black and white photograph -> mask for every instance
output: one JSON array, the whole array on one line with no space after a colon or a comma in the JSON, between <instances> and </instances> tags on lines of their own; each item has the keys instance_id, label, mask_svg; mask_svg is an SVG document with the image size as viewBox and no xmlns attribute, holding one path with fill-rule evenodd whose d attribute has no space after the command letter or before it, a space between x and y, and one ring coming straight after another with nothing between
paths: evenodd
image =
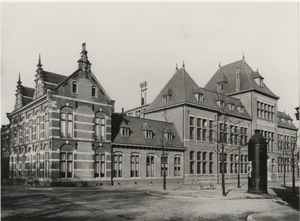
<instances>
[{"instance_id":1,"label":"black and white photograph","mask_svg":"<svg viewBox=\"0 0 300 221\"><path fill-rule=\"evenodd\" d=\"M49 1L37 2L4 0L0 3L1 17L1 221L123 221L127 220L146 221L195 221L299 221L299 93L299 32L299 1L236 1L228 2L188 1Z\"/></svg>"}]
</instances>

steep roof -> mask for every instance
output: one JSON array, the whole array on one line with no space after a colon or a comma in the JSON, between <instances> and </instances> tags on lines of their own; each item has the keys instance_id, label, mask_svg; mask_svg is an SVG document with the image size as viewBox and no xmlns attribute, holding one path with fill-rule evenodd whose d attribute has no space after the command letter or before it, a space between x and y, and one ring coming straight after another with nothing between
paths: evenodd
<instances>
[{"instance_id":1,"label":"steep roof","mask_svg":"<svg viewBox=\"0 0 300 221\"><path fill-rule=\"evenodd\" d=\"M44 81L47 82L55 84L58 84L67 78L67 76L62 75L46 71L43 71L43 73Z\"/></svg>"},{"instance_id":2,"label":"steep roof","mask_svg":"<svg viewBox=\"0 0 300 221\"><path fill-rule=\"evenodd\" d=\"M292 119L290 116L283 112L279 111L277 111L278 126L281 127L287 128L295 130L297 130L297 127L293 124Z\"/></svg>"},{"instance_id":3,"label":"steep roof","mask_svg":"<svg viewBox=\"0 0 300 221\"><path fill-rule=\"evenodd\" d=\"M237 92L236 89L236 73L238 68L240 68L241 78L240 92L242 91L251 90L255 90L268 95L274 98L278 99L279 97L272 92L263 82L261 86L258 85L254 79L259 77L263 78L259 72L258 71L254 72L251 67L247 64L245 60L243 59L220 67L208 82L205 86L205 88L216 91L217 89L217 83L220 82L224 75L228 80L224 85L224 89L221 93L227 94L231 94Z\"/></svg>"},{"instance_id":4,"label":"steep roof","mask_svg":"<svg viewBox=\"0 0 300 221\"><path fill-rule=\"evenodd\" d=\"M221 94L211 90L199 87L186 71L185 68L180 68L182 69L177 70L173 76L154 100L150 105L148 109L145 111L146 113L160 109L166 108L170 106L183 103L187 103L201 107L206 108L212 109L218 111L224 109L217 104L218 100L223 99L227 104L230 103L234 104L237 108L239 106L243 107L243 106L240 100L226 95L225 94ZM251 118L245 109L244 112L239 112L236 108L230 113L249 118ZM170 101L166 103L162 102L162 96L166 94L166 93L170 93ZM204 97L203 101L198 101L195 95L196 93L203 94Z\"/></svg>"},{"instance_id":5,"label":"steep roof","mask_svg":"<svg viewBox=\"0 0 300 221\"><path fill-rule=\"evenodd\" d=\"M173 134L173 141L168 141L165 143L165 147L168 148L184 150L183 143L182 143L173 123L166 122L146 119L142 118L132 117L126 116L122 114L114 113L112 117L112 140L113 144L118 145L126 145L146 147L161 148L162 134L165 131ZM120 133L120 127L127 127L130 131L130 137L122 137ZM143 133L143 130L151 130L153 133L153 139L146 139Z\"/></svg>"}]
</instances>

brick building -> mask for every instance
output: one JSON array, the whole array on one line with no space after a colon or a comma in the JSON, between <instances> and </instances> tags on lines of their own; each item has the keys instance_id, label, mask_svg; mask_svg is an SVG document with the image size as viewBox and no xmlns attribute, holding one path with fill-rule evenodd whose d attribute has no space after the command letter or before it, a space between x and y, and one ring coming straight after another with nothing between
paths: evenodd
<instances>
[{"instance_id":1,"label":"brick building","mask_svg":"<svg viewBox=\"0 0 300 221\"><path fill-rule=\"evenodd\" d=\"M239 165L242 180L246 178L248 158L247 153L247 140L254 134L254 130L259 129L268 142L268 181L282 179L285 167L286 176L291 177L290 155L286 153L292 145L296 145L296 137L297 129L288 114L278 111L278 97L264 84L262 75L258 71L253 71L244 59L222 66L220 64L217 71L203 88L199 87L186 71L184 64L182 69L176 68L176 72L155 99L152 103L126 111L127 115L134 116L143 109L143 118L163 120L166 113L169 118L169 122L173 122L186 148L185 157L185 183L194 183L207 181L214 182L218 179L221 171L220 160L220 146L225 145L225 164L226 182L236 181ZM224 118L228 121L224 124Z\"/></svg>"},{"instance_id":2,"label":"brick building","mask_svg":"<svg viewBox=\"0 0 300 221\"><path fill-rule=\"evenodd\" d=\"M9 164L11 181L15 182L26 183L32 182L42 185L54 185L58 183L66 183L66 185L91 181L96 182L111 183L111 119L114 108L114 101L111 100L91 70L91 65L87 55L86 45L84 43L82 47L81 57L78 61L78 69L68 77L43 70L40 57L37 67L35 83L35 88L23 87L20 77L17 84L15 108L12 112L7 114L10 122L10 127L11 133L10 140L9 153L10 160ZM102 153L106 156L104 160L105 164L104 176L100 176L98 172L99 168L94 168L97 153Z\"/></svg>"}]
</instances>

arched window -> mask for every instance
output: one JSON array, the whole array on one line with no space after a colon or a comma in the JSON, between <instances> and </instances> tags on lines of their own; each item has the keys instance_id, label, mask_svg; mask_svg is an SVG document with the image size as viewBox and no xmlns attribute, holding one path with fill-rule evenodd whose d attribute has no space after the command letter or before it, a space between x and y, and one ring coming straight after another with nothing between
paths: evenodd
<instances>
[{"instance_id":1,"label":"arched window","mask_svg":"<svg viewBox=\"0 0 300 221\"><path fill-rule=\"evenodd\" d=\"M105 166L106 162L106 156L105 149L101 147L97 147L95 153L95 178L102 178L106 176L105 172L106 170Z\"/></svg>"},{"instance_id":2,"label":"arched window","mask_svg":"<svg viewBox=\"0 0 300 221\"><path fill-rule=\"evenodd\" d=\"M73 137L73 111L72 109L68 107L65 107L61 109L60 121L61 125L61 137L64 138L69 138Z\"/></svg>"},{"instance_id":3,"label":"arched window","mask_svg":"<svg viewBox=\"0 0 300 221\"><path fill-rule=\"evenodd\" d=\"M130 158L131 166L131 177L139 177L139 155L138 153L135 153L131 154Z\"/></svg>"},{"instance_id":4,"label":"arched window","mask_svg":"<svg viewBox=\"0 0 300 221\"><path fill-rule=\"evenodd\" d=\"M44 149L45 156L44 157L44 178L49 178L49 148L47 144L45 144Z\"/></svg>"},{"instance_id":5,"label":"arched window","mask_svg":"<svg viewBox=\"0 0 300 221\"><path fill-rule=\"evenodd\" d=\"M97 112L95 116L95 139L101 141L105 141L106 139L106 129L105 131L106 125L106 117L104 113L98 112Z\"/></svg>"},{"instance_id":6,"label":"arched window","mask_svg":"<svg viewBox=\"0 0 300 221\"><path fill-rule=\"evenodd\" d=\"M123 164L123 154L119 152L115 152L117 153L114 153L113 157L114 169L113 167L114 171L114 177L121 177L123 176L122 172Z\"/></svg>"},{"instance_id":7,"label":"arched window","mask_svg":"<svg viewBox=\"0 0 300 221\"><path fill-rule=\"evenodd\" d=\"M35 165L36 171L35 171L36 173L36 177L40 177L41 161L40 147L39 144L36 148L36 155L35 159L36 157L36 163L35 161L36 167Z\"/></svg>"},{"instance_id":8,"label":"arched window","mask_svg":"<svg viewBox=\"0 0 300 221\"><path fill-rule=\"evenodd\" d=\"M91 96L95 98L97 97L97 90L96 86L92 86L91 91Z\"/></svg>"},{"instance_id":9,"label":"arched window","mask_svg":"<svg viewBox=\"0 0 300 221\"><path fill-rule=\"evenodd\" d=\"M177 176L181 176L181 156L179 155L175 155L174 158L174 174L175 178Z\"/></svg>"},{"instance_id":10,"label":"arched window","mask_svg":"<svg viewBox=\"0 0 300 221\"><path fill-rule=\"evenodd\" d=\"M148 154L150 155L147 155L146 164L147 162L146 177L154 177L154 155L150 154L152 155Z\"/></svg>"},{"instance_id":11,"label":"arched window","mask_svg":"<svg viewBox=\"0 0 300 221\"><path fill-rule=\"evenodd\" d=\"M39 140L40 138L40 114L38 110L35 115L36 117L36 130L35 128L36 136L36 140Z\"/></svg>"},{"instance_id":12,"label":"arched window","mask_svg":"<svg viewBox=\"0 0 300 221\"><path fill-rule=\"evenodd\" d=\"M45 138L49 138L49 126L50 128L49 122L49 118L48 107L46 107L44 111L45 113Z\"/></svg>"},{"instance_id":13,"label":"arched window","mask_svg":"<svg viewBox=\"0 0 300 221\"><path fill-rule=\"evenodd\" d=\"M73 153L73 147L70 145L63 145L60 151L60 178L73 178L73 158L74 160Z\"/></svg>"},{"instance_id":14,"label":"arched window","mask_svg":"<svg viewBox=\"0 0 300 221\"><path fill-rule=\"evenodd\" d=\"M31 177L32 175L32 171L33 167L32 163L33 163L32 149L33 148L29 147L27 152L28 160L28 177Z\"/></svg>"}]
</instances>

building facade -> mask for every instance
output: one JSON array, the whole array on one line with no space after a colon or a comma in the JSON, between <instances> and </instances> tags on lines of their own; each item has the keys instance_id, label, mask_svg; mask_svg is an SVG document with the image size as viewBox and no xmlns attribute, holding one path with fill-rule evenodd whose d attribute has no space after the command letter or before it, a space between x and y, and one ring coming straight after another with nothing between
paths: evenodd
<instances>
[{"instance_id":1,"label":"building facade","mask_svg":"<svg viewBox=\"0 0 300 221\"><path fill-rule=\"evenodd\" d=\"M8 148L10 150L9 159L9 177L11 182L26 183L33 183L43 185L53 185L65 183L67 185L72 185L78 182L85 186L87 182L96 183L104 183L111 184L111 156L112 152L111 145L111 120L114 109L114 101L109 98L104 89L98 81L91 70L91 64L88 60L86 46L84 43L82 47L81 57L78 61L78 68L74 73L69 76L65 76L53 73L43 70L40 57L35 82L35 87L31 88L23 86L20 78L17 84L15 108L12 112L7 114L10 122L10 144ZM100 169L94 167L97 156L100 152L105 154L105 167L104 176L100 176L98 170Z\"/></svg>"}]
</instances>

